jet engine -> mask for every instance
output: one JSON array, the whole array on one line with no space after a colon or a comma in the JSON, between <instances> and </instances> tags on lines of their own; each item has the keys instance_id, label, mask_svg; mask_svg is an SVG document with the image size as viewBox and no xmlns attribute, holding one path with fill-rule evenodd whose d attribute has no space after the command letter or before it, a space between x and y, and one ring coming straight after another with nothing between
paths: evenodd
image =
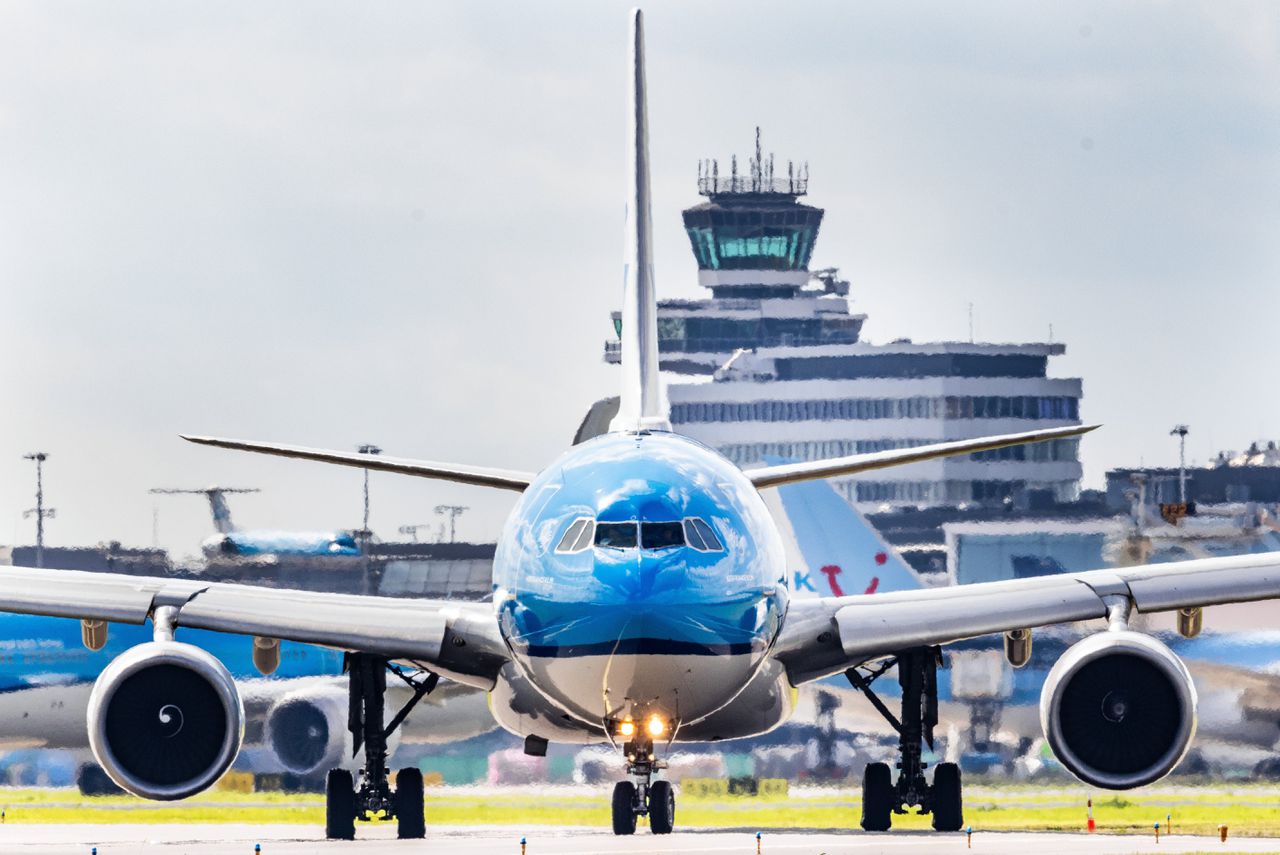
<instances>
[{"instance_id":1,"label":"jet engine","mask_svg":"<svg viewBox=\"0 0 1280 855\"><path fill-rule=\"evenodd\" d=\"M1186 753L1196 727L1196 693L1189 672L1176 655L1156 639L1130 630L1100 632L1079 642L1067 650L1050 671L1043 688L1040 708L1043 730L1057 758L1083 782L1109 789L1128 789L1154 782L1172 770Z\"/></svg>"},{"instance_id":2,"label":"jet engine","mask_svg":"<svg viewBox=\"0 0 1280 855\"><path fill-rule=\"evenodd\" d=\"M348 727L349 700L345 685L302 688L282 696L270 708L266 717L265 741L285 770L298 775L322 774L335 767L358 767L353 757L351 736ZM393 754L398 746L400 732L398 728L388 739L388 752Z\"/></svg>"},{"instance_id":3,"label":"jet engine","mask_svg":"<svg viewBox=\"0 0 1280 855\"><path fill-rule=\"evenodd\" d=\"M235 683L225 667L214 657L196 646L172 641L154 641L131 648L112 661L99 676L90 695L87 718L90 747L100 765L119 786L141 797L165 800L180 799L202 791L214 783L231 764L240 749L244 727L244 711Z\"/></svg>"}]
</instances>

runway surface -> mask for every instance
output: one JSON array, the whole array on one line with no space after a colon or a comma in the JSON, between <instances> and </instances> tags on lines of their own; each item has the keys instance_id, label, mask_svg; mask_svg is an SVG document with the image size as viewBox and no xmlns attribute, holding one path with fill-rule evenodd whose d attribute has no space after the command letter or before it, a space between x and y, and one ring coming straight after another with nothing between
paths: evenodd
<instances>
[{"instance_id":1,"label":"runway surface","mask_svg":"<svg viewBox=\"0 0 1280 855\"><path fill-rule=\"evenodd\" d=\"M509 827L429 827L426 840L398 841L392 825L359 828L356 843L317 840L317 828L307 825L119 825L0 825L0 852L10 855L87 855L95 845L99 855L123 855L127 853L183 853L187 855L251 855L258 843L262 854L348 851L362 855L435 852L520 854L522 832L527 841L526 855L619 855L623 853L756 853L754 830L683 830L666 837L656 837L641 829L634 837L620 838L598 828L535 827L523 832ZM974 833L970 851L963 833L942 835L923 832L864 833L817 831L766 831L761 838L761 855L780 853L895 853L973 852L982 855L1046 855L1050 853L1084 853L1106 855L1115 853L1280 852L1280 839L1233 837L1224 845L1217 838L1182 836L1137 836L998 832Z\"/></svg>"}]
</instances>

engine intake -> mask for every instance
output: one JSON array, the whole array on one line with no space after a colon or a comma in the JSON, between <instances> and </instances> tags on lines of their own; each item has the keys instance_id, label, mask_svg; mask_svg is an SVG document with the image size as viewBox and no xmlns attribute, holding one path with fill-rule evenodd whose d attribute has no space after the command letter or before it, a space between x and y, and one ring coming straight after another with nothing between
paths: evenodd
<instances>
[{"instance_id":1,"label":"engine intake","mask_svg":"<svg viewBox=\"0 0 1280 855\"><path fill-rule=\"evenodd\" d=\"M266 717L266 741L285 770L298 775L306 776L324 772L333 767L359 768L348 725L349 705L347 690L344 686L322 685L296 690L282 696L270 708ZM393 755L399 746L401 729L387 736L387 752Z\"/></svg>"},{"instance_id":2,"label":"engine intake","mask_svg":"<svg viewBox=\"0 0 1280 855\"><path fill-rule=\"evenodd\" d=\"M348 703L344 692L336 690L292 692L276 702L268 713L266 723L266 740L283 767L294 774L305 775L339 765L350 752L350 738L347 728Z\"/></svg>"},{"instance_id":3,"label":"engine intake","mask_svg":"<svg viewBox=\"0 0 1280 855\"><path fill-rule=\"evenodd\" d=\"M236 685L224 666L214 657L196 646L172 641L158 641L135 646L112 661L100 675L91 694L87 712L89 744L100 765L119 786L141 797L165 800L180 799L202 791L215 782L236 758L243 737L244 713Z\"/></svg>"},{"instance_id":4,"label":"engine intake","mask_svg":"<svg viewBox=\"0 0 1280 855\"><path fill-rule=\"evenodd\" d=\"M1124 630L1098 633L1073 645L1052 668L1042 690L1041 719L1045 734L1057 758L1083 782L1109 789L1128 789L1154 782L1172 770L1185 754L1196 729L1196 693L1189 672L1175 654L1154 638L1135 632Z\"/></svg>"}]
</instances>

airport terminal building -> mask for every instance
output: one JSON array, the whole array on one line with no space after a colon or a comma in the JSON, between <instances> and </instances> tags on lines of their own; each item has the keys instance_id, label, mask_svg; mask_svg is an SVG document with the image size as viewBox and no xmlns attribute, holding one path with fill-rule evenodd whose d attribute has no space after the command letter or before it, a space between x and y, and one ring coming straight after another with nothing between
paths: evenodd
<instances>
[{"instance_id":1,"label":"airport terminal building","mask_svg":"<svg viewBox=\"0 0 1280 855\"><path fill-rule=\"evenodd\" d=\"M722 176L715 161L701 164L698 184L705 201L683 211L684 225L699 267L699 283L710 291L709 299L659 302L659 350L667 379L672 425L746 467L773 458L810 460L980 436L1080 424L1081 379L1049 377L1048 360L1066 351L1062 343L1003 344L956 342L870 344L859 338L867 316L850 311L849 286L833 269L811 271L809 265L824 211L799 201L808 191L808 174L789 165L786 177L775 176L772 159L765 160L758 148L746 174ZM834 479L838 491L862 510L904 507L1016 504L1033 507L1076 500L1082 474L1076 438L894 468L884 472ZM605 361L620 361L618 341L605 342Z\"/></svg>"}]
</instances>

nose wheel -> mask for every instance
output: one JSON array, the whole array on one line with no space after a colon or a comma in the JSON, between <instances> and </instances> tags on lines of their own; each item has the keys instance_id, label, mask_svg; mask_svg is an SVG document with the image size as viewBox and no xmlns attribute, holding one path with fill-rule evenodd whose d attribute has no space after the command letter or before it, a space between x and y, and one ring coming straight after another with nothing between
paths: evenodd
<instances>
[{"instance_id":1,"label":"nose wheel","mask_svg":"<svg viewBox=\"0 0 1280 855\"><path fill-rule=\"evenodd\" d=\"M670 781L652 779L654 772L665 767L664 763L652 759L652 746L629 743L623 749L628 759L627 772L634 780L621 781L615 784L612 797L612 824L615 835L634 835L639 816L648 816L651 833L664 835L673 832L675 817L675 793Z\"/></svg>"},{"instance_id":2,"label":"nose wheel","mask_svg":"<svg viewBox=\"0 0 1280 855\"><path fill-rule=\"evenodd\" d=\"M853 686L863 693L899 735L897 768L901 771L894 783L888 764L870 763L864 770L861 827L868 831L887 831L892 826L892 814L906 814L909 807L918 807L919 814L932 814L932 827L937 831L959 831L963 826L961 771L955 763L940 763L935 770L932 783L926 779L922 743L934 748L934 729L938 721L937 668L941 658L939 647L910 649L881 664L849 669L845 674ZM872 683L896 664L902 692L901 717L896 717L870 687Z\"/></svg>"},{"instance_id":3,"label":"nose wheel","mask_svg":"<svg viewBox=\"0 0 1280 855\"><path fill-rule=\"evenodd\" d=\"M353 755L364 749L365 757L358 788L351 772L344 769L330 769L326 779L326 838L354 840L356 821L396 819L398 837L402 839L421 839L425 834L423 778L420 769L402 768L397 774L394 792L389 782L387 740L401 724L420 699L434 689L438 682L437 674L411 675L388 663L385 658L364 654L350 654L347 660L349 675L349 704L348 727L352 735ZM386 675L389 670L412 688L414 695L384 728Z\"/></svg>"}]
</instances>

